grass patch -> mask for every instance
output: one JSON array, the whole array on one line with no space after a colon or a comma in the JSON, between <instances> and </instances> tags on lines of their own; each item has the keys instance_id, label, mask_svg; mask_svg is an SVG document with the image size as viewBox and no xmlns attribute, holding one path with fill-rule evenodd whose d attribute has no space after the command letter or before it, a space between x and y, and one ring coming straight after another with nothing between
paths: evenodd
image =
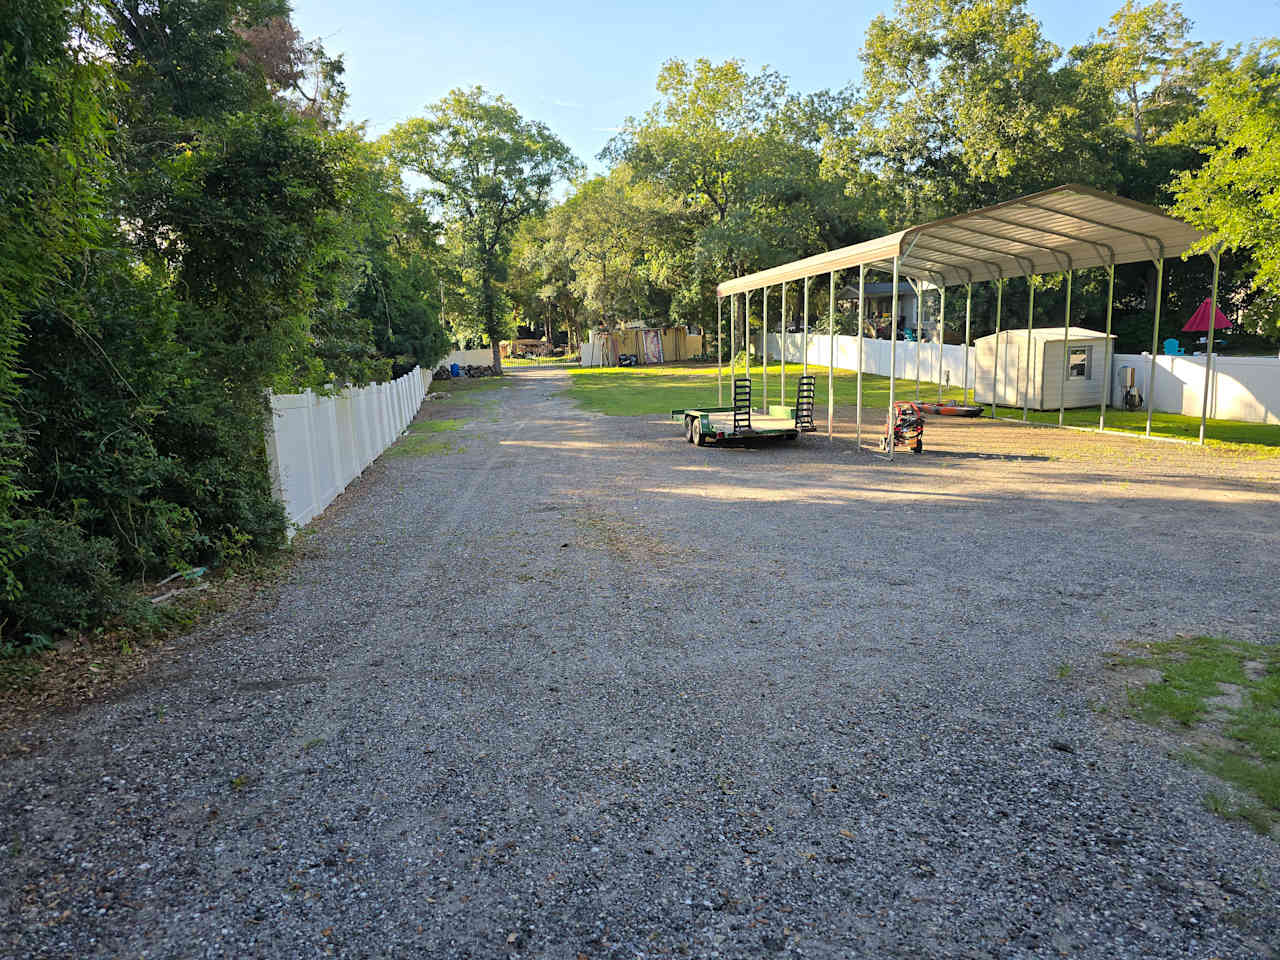
<instances>
[{"instance_id":1,"label":"grass patch","mask_svg":"<svg viewBox=\"0 0 1280 960\"><path fill-rule=\"evenodd\" d=\"M552 357L531 359L519 358L504 358L502 362L503 367L554 367L565 368L579 365L580 357L575 354L567 357Z\"/></svg>"},{"instance_id":2,"label":"grass patch","mask_svg":"<svg viewBox=\"0 0 1280 960\"><path fill-rule=\"evenodd\" d=\"M1202 746L1193 748L1189 758L1198 765L1255 797L1260 803L1235 806L1213 794L1205 799L1209 807L1246 820L1266 834L1280 821L1280 647L1203 636L1180 638L1148 646L1146 655L1124 658L1119 665L1158 670L1160 678L1130 690L1129 701L1136 716L1152 724L1172 723L1184 731L1212 733Z\"/></svg>"},{"instance_id":3,"label":"grass patch","mask_svg":"<svg viewBox=\"0 0 1280 960\"><path fill-rule=\"evenodd\" d=\"M717 405L716 372L715 364L674 364L631 368L570 368L569 396L586 409L613 416L666 415L673 409ZM1280 456L1280 426L1210 419L1205 433L1213 445L1248 446L1260 455ZM1152 434L1181 439L1198 439L1199 418L1157 412L1153 415ZM863 374L863 405L874 410L886 410L889 403L889 379ZM1107 409L1107 429L1137 433L1145 433L1146 413ZM853 406L857 398L857 374L837 369L834 377L836 405ZM1069 426L1097 428L1098 407L1065 411L1064 422ZM809 365L809 372L815 376L815 409L821 414L827 405L827 368ZM896 380L895 400L916 399L915 379ZM786 364L787 402L793 402L801 364ZM778 364L769 367L769 403L781 403ZM1057 425L1058 411L1029 412L1029 421ZM937 400L938 385L921 382L919 395L922 400ZM753 397L758 402L763 390L759 366L752 370ZM958 387L943 387L942 400L959 401L963 391ZM1021 419L1021 408L997 407L997 415ZM724 405L730 403L731 384L726 367L723 382Z\"/></svg>"},{"instance_id":4,"label":"grass patch","mask_svg":"<svg viewBox=\"0 0 1280 960\"><path fill-rule=\"evenodd\" d=\"M444 455L460 452L463 448L458 444L440 435L457 431L467 422L463 419L422 419L412 423L407 427L406 435L402 437L388 449L384 455L390 457L408 457L419 458Z\"/></svg>"},{"instance_id":5,"label":"grass patch","mask_svg":"<svg viewBox=\"0 0 1280 960\"><path fill-rule=\"evenodd\" d=\"M425 419L412 422L407 429L410 435L419 435L458 431L465 422L461 419Z\"/></svg>"},{"instance_id":6,"label":"grass patch","mask_svg":"<svg viewBox=\"0 0 1280 960\"><path fill-rule=\"evenodd\" d=\"M447 380L433 380L431 390L434 391L460 395L473 392L481 392L495 389L504 388L507 384L503 377L486 377L474 378L460 377Z\"/></svg>"},{"instance_id":7,"label":"grass patch","mask_svg":"<svg viewBox=\"0 0 1280 960\"><path fill-rule=\"evenodd\" d=\"M391 446L384 455L395 458L403 457L420 458L453 454L464 450L461 446L448 439L432 439L431 435L410 433Z\"/></svg>"}]
</instances>

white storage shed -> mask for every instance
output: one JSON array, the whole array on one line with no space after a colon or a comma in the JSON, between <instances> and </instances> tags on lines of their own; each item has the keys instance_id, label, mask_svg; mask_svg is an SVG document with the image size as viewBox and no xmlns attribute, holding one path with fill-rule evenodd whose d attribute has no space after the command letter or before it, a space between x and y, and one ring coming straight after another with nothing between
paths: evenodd
<instances>
[{"instance_id":1,"label":"white storage shed","mask_svg":"<svg viewBox=\"0 0 1280 960\"><path fill-rule=\"evenodd\" d=\"M1011 407L1027 407L1033 410L1057 410L1061 405L1070 408L1100 405L1109 383L1109 360L1114 354L1114 335L1109 347L1105 333L1080 327L1063 328L1049 326L1032 330L1012 329L975 340L975 396L978 403L991 403L994 395L996 404ZM1067 340L1067 376L1063 390L1064 335Z\"/></svg>"}]
</instances>

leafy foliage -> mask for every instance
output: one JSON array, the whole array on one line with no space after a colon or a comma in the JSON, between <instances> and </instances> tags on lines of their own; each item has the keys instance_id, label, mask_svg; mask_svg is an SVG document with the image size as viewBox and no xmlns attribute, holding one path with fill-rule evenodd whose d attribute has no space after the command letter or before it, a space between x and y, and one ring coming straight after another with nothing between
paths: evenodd
<instances>
[{"instance_id":1,"label":"leafy foliage","mask_svg":"<svg viewBox=\"0 0 1280 960\"><path fill-rule=\"evenodd\" d=\"M0 473L0 575L5 643L95 625L127 608L123 583L195 564L233 563L281 543L285 521L271 490L264 444L267 388L335 387L387 375L394 355L431 363L445 350L437 311L425 307L421 290L439 258L435 229L416 209L387 159L354 128L341 126L341 62L298 36L282 3L232 0L177 0L151 5L22 0L0 28L0 151L6 174L0 181ZM380 338L374 336L375 292L381 293Z\"/></svg>"},{"instance_id":2,"label":"leafy foliage","mask_svg":"<svg viewBox=\"0 0 1280 960\"><path fill-rule=\"evenodd\" d=\"M578 166L569 149L543 124L523 119L517 110L501 96L490 97L481 87L468 90L456 89L432 107L426 117L413 118L399 125L385 138L392 157L406 169L429 179L434 186L430 196L456 229L463 273L472 293L473 306L492 345L495 366L500 367L498 341L508 330L500 285L505 278L511 244L520 221L545 209L553 184L570 176Z\"/></svg>"},{"instance_id":3,"label":"leafy foliage","mask_svg":"<svg viewBox=\"0 0 1280 960\"><path fill-rule=\"evenodd\" d=\"M1175 213L1209 232L1200 249L1223 247L1247 252L1256 290L1264 294L1255 303L1255 313L1265 317L1265 325L1274 335L1280 315L1280 153L1275 146L1280 140L1280 42L1273 40L1253 46L1233 69L1218 73L1205 89L1204 108L1186 119L1169 134L1172 141L1194 146L1205 154L1207 162L1196 170L1183 171L1174 182Z\"/></svg>"}]
</instances>

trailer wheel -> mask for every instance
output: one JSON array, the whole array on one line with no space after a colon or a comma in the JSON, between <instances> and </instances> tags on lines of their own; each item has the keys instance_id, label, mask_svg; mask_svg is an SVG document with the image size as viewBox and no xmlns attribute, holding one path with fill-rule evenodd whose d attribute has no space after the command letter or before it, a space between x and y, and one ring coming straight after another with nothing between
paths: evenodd
<instances>
[{"instance_id":1,"label":"trailer wheel","mask_svg":"<svg viewBox=\"0 0 1280 960\"><path fill-rule=\"evenodd\" d=\"M701 422L697 417L692 420L692 437L691 442L700 447L706 445L706 441L702 433Z\"/></svg>"},{"instance_id":2,"label":"trailer wheel","mask_svg":"<svg viewBox=\"0 0 1280 960\"><path fill-rule=\"evenodd\" d=\"M913 452L916 454L921 454L923 449L922 439L917 439L913 448Z\"/></svg>"},{"instance_id":3,"label":"trailer wheel","mask_svg":"<svg viewBox=\"0 0 1280 960\"><path fill-rule=\"evenodd\" d=\"M686 441L690 443L694 443L693 428L694 418L686 415L685 420L685 428L684 432Z\"/></svg>"}]
</instances>

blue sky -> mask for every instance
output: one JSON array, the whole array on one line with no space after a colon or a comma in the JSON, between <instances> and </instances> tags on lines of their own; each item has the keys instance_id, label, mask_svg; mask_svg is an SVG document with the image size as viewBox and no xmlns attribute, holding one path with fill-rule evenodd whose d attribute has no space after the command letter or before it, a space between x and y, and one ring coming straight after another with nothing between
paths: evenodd
<instances>
[{"instance_id":1,"label":"blue sky","mask_svg":"<svg viewBox=\"0 0 1280 960\"><path fill-rule=\"evenodd\" d=\"M891 12L891 3L819 3L812 0L679 3L663 0L626 6L574 1L554 4L466 3L422 5L402 0L295 0L294 21L306 38L321 37L330 52L345 54L351 120L368 122L373 137L457 87L479 84L510 99L524 115L546 122L585 162L593 159L625 117L642 113L653 101L657 69L668 58L743 59L752 71L767 63L787 76L797 91L837 88L857 79L859 50L869 21L880 12ZM1197 39L1236 42L1280 34L1280 0L1184 0L1183 11L1195 22ZM1049 38L1065 47L1087 40L1121 4L1122 0L1043 0L1031 3Z\"/></svg>"}]
</instances>

